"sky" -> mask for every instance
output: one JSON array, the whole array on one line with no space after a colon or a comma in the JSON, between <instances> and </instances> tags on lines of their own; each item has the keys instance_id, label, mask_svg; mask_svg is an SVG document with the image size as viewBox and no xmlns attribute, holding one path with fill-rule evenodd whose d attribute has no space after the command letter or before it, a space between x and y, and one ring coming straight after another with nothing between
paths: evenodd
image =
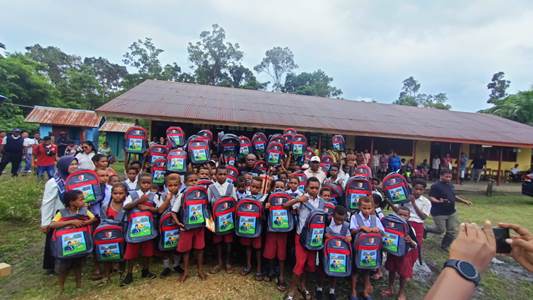
<instances>
[{"instance_id":1,"label":"sky","mask_svg":"<svg viewBox=\"0 0 533 300\"><path fill-rule=\"evenodd\" d=\"M210 29L212 24L218 24L226 30L227 42L238 42L244 53L244 64L251 68L259 63L267 50L275 46L288 47L293 51L299 72L321 69L334 79L333 84L342 90L344 99L371 99L388 104L397 99L404 79L411 75L421 83L421 92L432 94L442 92L446 93L453 110L476 111L488 107L486 103L489 92L486 87L494 72L504 71L507 79L511 81L510 94L533 87L533 1L492 1L488 0L460 1L378 1L334 0L314 1L284 0L255 1L249 0L219 1L134 1L68 1L64 0L48 1L0 0L0 42L5 44L8 52L23 51L24 47L38 43L44 46L53 45L68 53L83 56L101 56L119 64L130 43L140 38L151 37L156 45L166 51L160 56L163 63L177 62L185 71L190 71L190 63L187 58L187 43L198 40L200 32ZM264 75L259 75L262 81L270 80Z\"/></svg>"}]
</instances>

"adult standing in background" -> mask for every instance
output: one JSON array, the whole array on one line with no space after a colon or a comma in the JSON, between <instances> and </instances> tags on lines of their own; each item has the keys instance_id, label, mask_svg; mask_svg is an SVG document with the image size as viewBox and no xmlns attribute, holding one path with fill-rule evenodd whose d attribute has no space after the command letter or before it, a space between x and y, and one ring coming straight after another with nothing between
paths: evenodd
<instances>
[{"instance_id":1,"label":"adult standing in background","mask_svg":"<svg viewBox=\"0 0 533 300\"><path fill-rule=\"evenodd\" d=\"M371 159L371 167L373 176L377 178L378 174L380 163L380 157L377 149L375 149Z\"/></svg>"},{"instance_id":2,"label":"adult standing in background","mask_svg":"<svg viewBox=\"0 0 533 300\"><path fill-rule=\"evenodd\" d=\"M76 154L75 157L77 159L79 166L78 164L78 169L83 170L95 170L95 164L94 164L92 159L95 154L96 154L96 150L93 143L90 141L84 141L82 144L82 151Z\"/></svg>"},{"instance_id":3,"label":"adult standing in background","mask_svg":"<svg viewBox=\"0 0 533 300\"><path fill-rule=\"evenodd\" d=\"M65 131L61 131L58 138L55 141L56 146L57 144L58 150L58 156L61 157L65 155L65 151L68 145L69 140Z\"/></svg>"},{"instance_id":4,"label":"adult standing in background","mask_svg":"<svg viewBox=\"0 0 533 300\"><path fill-rule=\"evenodd\" d=\"M23 156L25 164L23 171L23 175L32 173L33 153L33 149L38 145L38 141L33 138L29 137L29 133L27 131L23 131L21 135L22 135L23 139L23 148L24 148L23 152Z\"/></svg>"},{"instance_id":5,"label":"adult standing in background","mask_svg":"<svg viewBox=\"0 0 533 300\"><path fill-rule=\"evenodd\" d=\"M433 180L439 177L440 173L439 175L441 161L438 155L436 155L432 160L432 168L431 179L433 179Z\"/></svg>"},{"instance_id":6,"label":"adult standing in background","mask_svg":"<svg viewBox=\"0 0 533 300\"><path fill-rule=\"evenodd\" d=\"M15 128L12 133L6 136L2 140L1 147L0 151L3 152L2 158L0 162L0 174L1 176L7 164L11 163L11 173L13 177L18 176L18 174L23 155L23 143L24 141L21 135L21 129Z\"/></svg>"},{"instance_id":7,"label":"adult standing in background","mask_svg":"<svg viewBox=\"0 0 533 300\"><path fill-rule=\"evenodd\" d=\"M486 166L486 161L483 156L479 155L471 162L472 172L472 181L480 182L481 175Z\"/></svg>"},{"instance_id":8,"label":"adult standing in background","mask_svg":"<svg viewBox=\"0 0 533 300\"><path fill-rule=\"evenodd\" d=\"M40 177L44 176L45 171L48 175L48 179L52 178L55 174L55 166L57 158L57 145L53 144L50 136L46 136L43 140L43 142L38 145L35 149L35 153L37 169L37 176Z\"/></svg>"}]
</instances>

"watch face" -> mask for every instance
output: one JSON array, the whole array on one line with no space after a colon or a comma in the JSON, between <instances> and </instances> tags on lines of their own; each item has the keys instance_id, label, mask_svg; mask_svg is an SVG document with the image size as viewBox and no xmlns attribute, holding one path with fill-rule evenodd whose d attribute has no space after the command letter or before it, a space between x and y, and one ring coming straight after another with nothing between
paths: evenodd
<instances>
[{"instance_id":1,"label":"watch face","mask_svg":"<svg viewBox=\"0 0 533 300\"><path fill-rule=\"evenodd\" d=\"M468 263L460 262L458 265L459 268L464 275L470 278L472 278L476 277L477 273L475 269L472 265Z\"/></svg>"}]
</instances>

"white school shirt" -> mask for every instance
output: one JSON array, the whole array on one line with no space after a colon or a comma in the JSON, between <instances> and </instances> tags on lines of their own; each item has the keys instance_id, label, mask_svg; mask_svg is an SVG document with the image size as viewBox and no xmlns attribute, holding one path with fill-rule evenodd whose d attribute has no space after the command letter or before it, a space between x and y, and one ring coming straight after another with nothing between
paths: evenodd
<instances>
[{"instance_id":1,"label":"white school shirt","mask_svg":"<svg viewBox=\"0 0 533 300\"><path fill-rule=\"evenodd\" d=\"M172 208L179 200L180 204L178 204L177 203L178 209L181 204L181 194L179 191L177 194L173 195L170 201L169 205L167 209L170 208L172 211ZM158 197L157 201L154 201L156 205L156 208L159 208L165 202L167 193L160 196L162 197Z\"/></svg>"},{"instance_id":2,"label":"white school shirt","mask_svg":"<svg viewBox=\"0 0 533 300\"><path fill-rule=\"evenodd\" d=\"M138 197L137 199L140 199L143 195L148 194L153 192L149 191L148 191L145 193L140 190L136 190L134 191L130 191L130 193L137 193ZM127 195L126 199L123 204L124 206L133 202L131 195ZM159 196L157 194L153 193L154 195L153 201L156 205L157 204L159 200Z\"/></svg>"},{"instance_id":3,"label":"white school shirt","mask_svg":"<svg viewBox=\"0 0 533 300\"><path fill-rule=\"evenodd\" d=\"M334 222L333 219L328 227L330 229L328 231L334 234L339 235L341 234L341 230L344 224L344 221L343 223L339 225L335 224L335 220ZM347 230L346 235L344 236L348 237L351 236L350 230Z\"/></svg>"},{"instance_id":4,"label":"white school shirt","mask_svg":"<svg viewBox=\"0 0 533 300\"><path fill-rule=\"evenodd\" d=\"M350 224L350 230L359 230L359 224L358 224L356 219L356 215L352 215L351 217ZM360 215L363 221L364 226L371 227L371 225L370 216L367 220L363 215L361 211L357 214ZM376 219L376 227L382 232L384 232L384 228L379 218L376 215L375 221Z\"/></svg>"},{"instance_id":5,"label":"white school shirt","mask_svg":"<svg viewBox=\"0 0 533 300\"><path fill-rule=\"evenodd\" d=\"M135 181L132 182L129 178L125 178L127 179L123 182L128 186L128 191L133 191L137 190L138 181L138 177L136 177Z\"/></svg>"},{"instance_id":6,"label":"white school shirt","mask_svg":"<svg viewBox=\"0 0 533 300\"><path fill-rule=\"evenodd\" d=\"M290 189L286 190L285 192L288 194L293 198L299 197L299 196L303 195L303 192L301 190L297 189L294 191L293 191Z\"/></svg>"},{"instance_id":7,"label":"white school shirt","mask_svg":"<svg viewBox=\"0 0 533 300\"><path fill-rule=\"evenodd\" d=\"M57 211L64 208L64 206L60 199L59 194L59 189L57 184L54 178L50 178L45 184L43 196L40 210L41 212L41 226L49 226L53 218Z\"/></svg>"},{"instance_id":8,"label":"white school shirt","mask_svg":"<svg viewBox=\"0 0 533 300\"><path fill-rule=\"evenodd\" d=\"M305 225L307 218L311 212L311 210L305 205L301 205L303 204L299 202L293 205L293 209L298 209L298 215L297 234L301 234L302 231ZM311 198L308 193L309 198L306 202L317 209L319 208L320 200L322 200L318 197L314 198Z\"/></svg>"},{"instance_id":9,"label":"white school shirt","mask_svg":"<svg viewBox=\"0 0 533 300\"><path fill-rule=\"evenodd\" d=\"M171 211L175 213L178 213L181 207L182 200L183 196L183 193L179 193L176 198L174 202L171 207Z\"/></svg>"},{"instance_id":10,"label":"white school shirt","mask_svg":"<svg viewBox=\"0 0 533 300\"><path fill-rule=\"evenodd\" d=\"M417 206L425 215L429 216L430 214L432 204L431 204L430 200L425 197L426 196L421 195L420 197L415 200ZM408 221L410 221L418 223L424 223L424 220L421 219L416 212L411 202L408 202L401 205L408 208L410 212L410 217Z\"/></svg>"},{"instance_id":11,"label":"white school shirt","mask_svg":"<svg viewBox=\"0 0 533 300\"><path fill-rule=\"evenodd\" d=\"M234 185L226 181L222 184L215 182L209 186L208 191L208 195L209 203L212 204L217 200L214 194L210 189L214 188L218 191L219 195L223 196L227 193L226 192L230 185ZM237 190L233 186L233 190L231 195L229 195L235 199L237 199L235 190Z\"/></svg>"}]
</instances>

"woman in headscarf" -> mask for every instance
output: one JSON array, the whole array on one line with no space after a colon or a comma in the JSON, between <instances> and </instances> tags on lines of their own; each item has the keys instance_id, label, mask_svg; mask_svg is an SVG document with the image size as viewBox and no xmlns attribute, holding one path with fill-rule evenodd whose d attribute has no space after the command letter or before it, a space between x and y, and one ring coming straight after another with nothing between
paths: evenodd
<instances>
[{"instance_id":1,"label":"woman in headscarf","mask_svg":"<svg viewBox=\"0 0 533 300\"><path fill-rule=\"evenodd\" d=\"M76 158L72 156L63 156L56 164L57 171L54 178L49 179L45 185L41 207L41 231L46 234L46 238L43 262L43 267L48 273L52 273L54 269L54 258L51 249L51 243L52 231L48 228L56 212L60 209L65 208L62 200L65 190L65 186L64 182L68 176L70 174L77 170L78 166L78 162Z\"/></svg>"}]
</instances>

